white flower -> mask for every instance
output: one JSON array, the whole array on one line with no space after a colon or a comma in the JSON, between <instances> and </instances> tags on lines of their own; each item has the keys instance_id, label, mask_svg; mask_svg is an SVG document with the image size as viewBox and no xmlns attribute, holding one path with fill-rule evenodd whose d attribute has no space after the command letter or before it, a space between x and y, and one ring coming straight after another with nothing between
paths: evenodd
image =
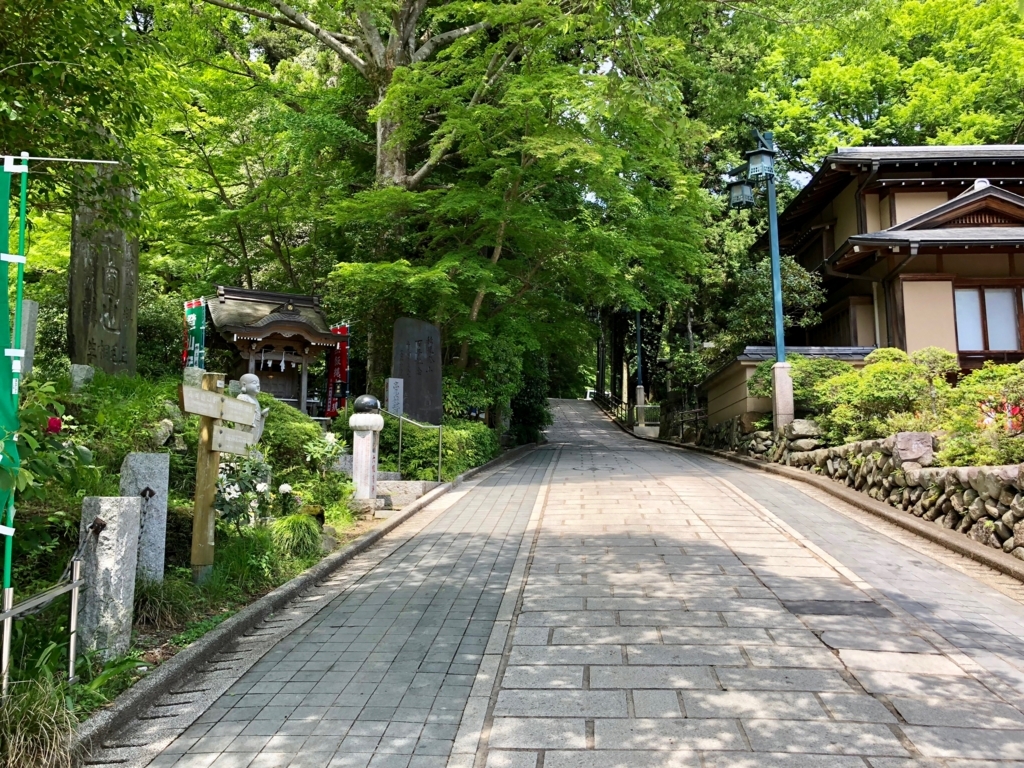
<instances>
[{"instance_id":1,"label":"white flower","mask_svg":"<svg viewBox=\"0 0 1024 768\"><path fill-rule=\"evenodd\" d=\"M258 499L252 499L249 504L250 510L251 508L254 512L255 511L259 508L259 503Z\"/></svg>"},{"instance_id":2,"label":"white flower","mask_svg":"<svg viewBox=\"0 0 1024 768\"><path fill-rule=\"evenodd\" d=\"M292 488L290 484L285 483L279 486L278 491L281 494L289 494L292 492Z\"/></svg>"},{"instance_id":3,"label":"white flower","mask_svg":"<svg viewBox=\"0 0 1024 768\"><path fill-rule=\"evenodd\" d=\"M223 493L225 499L229 501L239 497L241 494L241 490L237 484L226 487Z\"/></svg>"},{"instance_id":4,"label":"white flower","mask_svg":"<svg viewBox=\"0 0 1024 768\"><path fill-rule=\"evenodd\" d=\"M259 493L266 493L269 489L269 484L265 482L261 482L256 485L255 490Z\"/></svg>"},{"instance_id":5,"label":"white flower","mask_svg":"<svg viewBox=\"0 0 1024 768\"><path fill-rule=\"evenodd\" d=\"M335 444L337 441L336 435L331 432L327 432L324 436L325 441L330 444Z\"/></svg>"}]
</instances>

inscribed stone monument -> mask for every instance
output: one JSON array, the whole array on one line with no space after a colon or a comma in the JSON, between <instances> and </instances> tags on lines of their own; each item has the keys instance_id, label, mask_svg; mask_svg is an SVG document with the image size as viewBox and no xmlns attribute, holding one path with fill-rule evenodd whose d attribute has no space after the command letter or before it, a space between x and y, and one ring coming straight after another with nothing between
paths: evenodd
<instances>
[{"instance_id":1,"label":"inscribed stone monument","mask_svg":"<svg viewBox=\"0 0 1024 768\"><path fill-rule=\"evenodd\" d=\"M108 198L106 206L100 205L98 193L76 206L72 222L71 259L69 279L68 345L71 363L91 365L108 373L136 373L136 357L138 273L138 242L130 238L123 229L109 222L112 203ZM131 193L121 190L111 198L116 202L127 202Z\"/></svg>"},{"instance_id":2,"label":"inscribed stone monument","mask_svg":"<svg viewBox=\"0 0 1024 768\"><path fill-rule=\"evenodd\" d=\"M438 327L425 322L409 318L400 318L395 323L393 340L392 377L403 379L404 389L404 411L411 419L432 424L440 424L443 412L440 331Z\"/></svg>"},{"instance_id":3,"label":"inscribed stone monument","mask_svg":"<svg viewBox=\"0 0 1024 768\"><path fill-rule=\"evenodd\" d=\"M108 660L125 654L130 647L142 497L85 497L83 501L79 537L86 543L82 550L82 575L86 584L80 614L79 636L85 651L99 651L102 659Z\"/></svg>"}]
</instances>

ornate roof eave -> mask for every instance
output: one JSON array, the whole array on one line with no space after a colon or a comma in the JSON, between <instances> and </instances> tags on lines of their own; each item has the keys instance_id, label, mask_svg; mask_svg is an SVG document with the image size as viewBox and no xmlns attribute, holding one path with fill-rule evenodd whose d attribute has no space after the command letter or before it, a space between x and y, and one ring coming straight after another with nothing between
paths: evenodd
<instances>
[{"instance_id":1,"label":"ornate roof eave","mask_svg":"<svg viewBox=\"0 0 1024 768\"><path fill-rule=\"evenodd\" d=\"M226 337L229 333L236 340L262 341L275 336L290 337L299 337L304 341L318 346L333 347L340 342L348 340L348 334L323 333L309 324L299 321L271 323L257 327L238 325L226 325L217 330Z\"/></svg>"}]
</instances>

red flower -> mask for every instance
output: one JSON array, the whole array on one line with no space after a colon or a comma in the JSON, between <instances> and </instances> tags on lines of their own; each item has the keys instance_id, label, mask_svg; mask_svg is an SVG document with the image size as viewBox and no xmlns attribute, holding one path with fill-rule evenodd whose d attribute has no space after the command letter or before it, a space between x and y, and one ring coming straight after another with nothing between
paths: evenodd
<instances>
[{"instance_id":1,"label":"red flower","mask_svg":"<svg viewBox=\"0 0 1024 768\"><path fill-rule=\"evenodd\" d=\"M62 420L58 417L50 417L48 420L46 430L47 434L59 434L62 429Z\"/></svg>"}]
</instances>

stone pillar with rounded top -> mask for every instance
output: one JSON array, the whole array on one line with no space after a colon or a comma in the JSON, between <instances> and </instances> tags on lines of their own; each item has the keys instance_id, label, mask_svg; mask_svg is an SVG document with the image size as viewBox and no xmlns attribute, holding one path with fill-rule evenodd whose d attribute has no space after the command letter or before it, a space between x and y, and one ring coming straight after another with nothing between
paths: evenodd
<instances>
[{"instance_id":1,"label":"stone pillar with rounded top","mask_svg":"<svg viewBox=\"0 0 1024 768\"><path fill-rule=\"evenodd\" d=\"M372 513L376 506L376 481L378 457L379 435L384 425L384 420L380 413L380 403L373 395L360 395L353 404L354 412L349 421L349 425L353 432L353 460L352 475L355 488L352 505L357 512Z\"/></svg>"},{"instance_id":2,"label":"stone pillar with rounded top","mask_svg":"<svg viewBox=\"0 0 1024 768\"><path fill-rule=\"evenodd\" d=\"M795 416L793 385L790 373L791 365L787 362L773 364L772 369L773 413L773 423L776 433L794 420Z\"/></svg>"}]
</instances>

